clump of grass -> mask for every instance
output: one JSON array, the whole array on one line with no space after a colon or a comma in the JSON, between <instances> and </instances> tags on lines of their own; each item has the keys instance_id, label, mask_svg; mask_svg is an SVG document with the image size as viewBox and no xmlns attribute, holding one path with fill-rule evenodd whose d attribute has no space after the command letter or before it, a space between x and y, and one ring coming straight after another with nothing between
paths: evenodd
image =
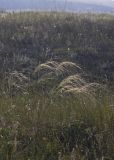
<instances>
[{"instance_id":1,"label":"clump of grass","mask_svg":"<svg viewBox=\"0 0 114 160\"><path fill-rule=\"evenodd\" d=\"M8 90L9 94L14 95L26 92L28 88L30 79L22 73L17 71L12 71L14 72L9 73L8 77L7 75L5 82L6 80L8 84L7 83L8 87Z\"/></svg>"},{"instance_id":2,"label":"clump of grass","mask_svg":"<svg viewBox=\"0 0 114 160\"><path fill-rule=\"evenodd\" d=\"M81 76L81 75L83 72L81 68L79 66L72 62L65 61L60 63L53 61L48 61L48 62L41 64L35 69L34 74L34 75L38 75L37 82L36 86L40 92L40 93L47 94L47 93L53 95L51 94L56 93L55 95L67 96L71 95L76 97L88 97L91 99L91 100L95 98L91 98L90 97L94 97L93 93L95 93L101 86L97 83L87 83Z\"/></svg>"},{"instance_id":3,"label":"clump of grass","mask_svg":"<svg viewBox=\"0 0 114 160\"><path fill-rule=\"evenodd\" d=\"M81 68L79 66L72 62L65 61L65 62L60 63L56 69L56 75L59 75L57 76L62 75L64 78L67 74L67 76L70 75L77 73L80 73L81 72Z\"/></svg>"},{"instance_id":4,"label":"clump of grass","mask_svg":"<svg viewBox=\"0 0 114 160\"><path fill-rule=\"evenodd\" d=\"M63 80L59 85L57 89L57 93L61 96L64 97L68 96L66 97L73 97L80 101L82 101L82 103L95 106L96 105L96 101L97 101L95 97L96 93L100 87L101 88L102 88L99 84L95 83L87 83L78 75L72 75L74 76L70 76Z\"/></svg>"},{"instance_id":5,"label":"clump of grass","mask_svg":"<svg viewBox=\"0 0 114 160\"><path fill-rule=\"evenodd\" d=\"M97 89L101 86L97 83L87 83L78 75L72 75L74 76L70 76L63 80L60 84L58 88L59 88L61 93L64 92L62 93L67 92L67 93L70 92L68 93L72 92L73 93L74 91L74 94L76 90L77 93L84 93L82 92L88 93L86 92L91 92L95 89Z\"/></svg>"},{"instance_id":6,"label":"clump of grass","mask_svg":"<svg viewBox=\"0 0 114 160\"><path fill-rule=\"evenodd\" d=\"M48 94L50 89L51 92L54 92L58 86L61 82L63 80L67 77L74 74L75 73L80 73L82 71L80 67L75 64L76 63L65 61L66 62L62 62L48 61L48 62L38 65L35 70L33 74L37 77L37 82L36 86L38 86L38 88L43 88L39 91L41 91L42 89L43 93L46 92L46 88L48 91L47 90Z\"/></svg>"},{"instance_id":7,"label":"clump of grass","mask_svg":"<svg viewBox=\"0 0 114 160\"><path fill-rule=\"evenodd\" d=\"M54 61L48 61L48 62L38 65L38 67L36 67L34 73L32 74L38 78L44 77L45 76L52 72L54 72L56 68L58 65L58 63Z\"/></svg>"},{"instance_id":8,"label":"clump of grass","mask_svg":"<svg viewBox=\"0 0 114 160\"><path fill-rule=\"evenodd\" d=\"M59 63L55 61L48 61L48 62L38 65L39 66L35 68L34 75L38 74L39 76L39 78L43 76L48 75L48 74L53 72L56 76L63 76L63 79L67 74L67 76L75 73L79 73L81 72L81 68L77 65L75 63L66 61L64 62Z\"/></svg>"},{"instance_id":9,"label":"clump of grass","mask_svg":"<svg viewBox=\"0 0 114 160\"><path fill-rule=\"evenodd\" d=\"M61 88L65 89L78 88L85 85L86 83L78 74L77 75L69 76L62 81L59 86Z\"/></svg>"}]
</instances>

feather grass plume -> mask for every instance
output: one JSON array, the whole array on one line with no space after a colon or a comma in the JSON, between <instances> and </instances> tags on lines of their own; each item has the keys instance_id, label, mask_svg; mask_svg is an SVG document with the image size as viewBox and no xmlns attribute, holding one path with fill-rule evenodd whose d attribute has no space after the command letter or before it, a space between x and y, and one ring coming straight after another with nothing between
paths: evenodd
<instances>
[{"instance_id":1,"label":"feather grass plume","mask_svg":"<svg viewBox=\"0 0 114 160\"><path fill-rule=\"evenodd\" d=\"M77 74L75 75L69 76L62 81L59 85L57 89L58 94L63 95L61 96L72 95L76 97L81 97L79 98L83 97L88 98L86 97L91 98L93 99L95 91L100 87L100 85L96 83L87 83Z\"/></svg>"},{"instance_id":2,"label":"feather grass plume","mask_svg":"<svg viewBox=\"0 0 114 160\"><path fill-rule=\"evenodd\" d=\"M72 62L66 62L68 61L60 63L56 69L56 74L57 76L62 75L63 77L66 76L78 73L80 73L81 69L79 66Z\"/></svg>"},{"instance_id":3,"label":"feather grass plume","mask_svg":"<svg viewBox=\"0 0 114 160\"><path fill-rule=\"evenodd\" d=\"M38 65L35 70L33 74L35 77L39 78L43 78L43 77L48 75L50 73L54 72L56 68L58 65L58 63L54 61L48 61L48 62Z\"/></svg>"},{"instance_id":4,"label":"feather grass plume","mask_svg":"<svg viewBox=\"0 0 114 160\"><path fill-rule=\"evenodd\" d=\"M48 61L48 62L41 64L35 69L34 74L38 74L38 82L37 84L40 88L42 85L43 91L47 88L49 93L49 91L56 93L55 92L59 95L64 96L70 95L81 98L81 97L90 98L95 97L94 94L95 93L97 89L101 87L99 84L95 83L87 83L80 75L81 72L82 74L82 70L79 66L72 62L67 62L67 61L59 63L54 61Z\"/></svg>"},{"instance_id":5,"label":"feather grass plume","mask_svg":"<svg viewBox=\"0 0 114 160\"><path fill-rule=\"evenodd\" d=\"M59 77L60 77L60 76L64 78L70 75L77 74L75 73L79 73L81 72L81 68L79 66L72 62L63 62L59 63L54 61L46 61L48 62L38 65L38 68L37 66L34 72L34 76L36 76L38 78L42 78L48 75L50 75L51 72L52 74L53 72L54 76Z\"/></svg>"}]
</instances>

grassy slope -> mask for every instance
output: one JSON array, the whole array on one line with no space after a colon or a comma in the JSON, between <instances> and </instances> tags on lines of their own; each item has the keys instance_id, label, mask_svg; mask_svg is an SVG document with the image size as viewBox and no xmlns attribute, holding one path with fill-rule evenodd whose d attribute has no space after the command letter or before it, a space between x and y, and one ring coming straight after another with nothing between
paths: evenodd
<instances>
[{"instance_id":1,"label":"grassy slope","mask_svg":"<svg viewBox=\"0 0 114 160\"><path fill-rule=\"evenodd\" d=\"M12 70L22 70L28 71L28 65L31 70L40 62L45 61L50 59L75 61L88 71L93 77L93 79L101 80L107 79L113 81L114 59L114 17L110 15L93 15L91 14L81 15L62 13L33 13L20 13L10 14L4 18L0 18L0 44L1 48L0 52L1 56L0 64L2 69L1 72L8 72Z\"/></svg>"},{"instance_id":2,"label":"grassy slope","mask_svg":"<svg viewBox=\"0 0 114 160\"><path fill-rule=\"evenodd\" d=\"M73 61L80 65L88 74L90 80L99 81L103 81L107 76L109 81L113 80L113 75L114 49L113 45L114 41L114 17L109 15L75 15L63 13L22 13L18 14L9 14L4 18L0 18L0 52L1 78L0 111L0 156L1 160L29 160L72 160L73 158L81 160L89 160L114 159L114 112L113 114L114 100L113 93L109 94L110 91L106 90L100 91L89 97L84 96L78 97L69 96L65 97L60 97L52 95L42 95L37 92L35 93L31 90L24 92L24 95L9 96L6 90L10 90L10 86L5 86L5 79L11 72L16 70L21 72L27 76L31 76L38 63L44 62L50 59L60 61ZM100 66L106 64L104 68Z\"/></svg>"}]
</instances>

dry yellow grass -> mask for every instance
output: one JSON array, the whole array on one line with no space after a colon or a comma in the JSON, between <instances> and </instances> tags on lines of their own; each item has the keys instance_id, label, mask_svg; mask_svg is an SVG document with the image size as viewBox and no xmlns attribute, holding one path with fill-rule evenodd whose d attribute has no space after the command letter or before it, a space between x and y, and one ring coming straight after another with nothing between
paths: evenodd
<instances>
[{"instance_id":1,"label":"dry yellow grass","mask_svg":"<svg viewBox=\"0 0 114 160\"><path fill-rule=\"evenodd\" d=\"M38 65L38 68L37 66L33 74L35 75L33 76L38 76L36 77L40 78L44 76L47 75L51 72L54 72L56 67L57 67L58 63L53 61L48 61L48 62Z\"/></svg>"},{"instance_id":2,"label":"dry yellow grass","mask_svg":"<svg viewBox=\"0 0 114 160\"><path fill-rule=\"evenodd\" d=\"M66 61L66 62L59 63L54 61L48 61L45 63L41 64L37 66L34 72L34 75L37 75L38 79L39 78L46 76L51 73L54 73L57 77L59 76L63 76L64 79L64 76L66 76L74 74L79 73L81 72L81 68L77 65L75 63L69 62Z\"/></svg>"},{"instance_id":3,"label":"dry yellow grass","mask_svg":"<svg viewBox=\"0 0 114 160\"><path fill-rule=\"evenodd\" d=\"M77 73L76 75L70 76L69 76L66 78L59 84L58 89L58 94L62 95L63 96L70 95L74 96L78 98L88 98L92 100L94 102L95 102L95 98L94 96L95 90L96 92L98 88L101 87L99 84L95 83L86 83Z\"/></svg>"},{"instance_id":4,"label":"dry yellow grass","mask_svg":"<svg viewBox=\"0 0 114 160\"><path fill-rule=\"evenodd\" d=\"M77 65L75 63L69 62L65 61L67 62L64 62L60 63L56 69L56 75L64 75L62 76L66 75L70 75L75 73L79 73L81 70L81 68Z\"/></svg>"},{"instance_id":5,"label":"dry yellow grass","mask_svg":"<svg viewBox=\"0 0 114 160\"><path fill-rule=\"evenodd\" d=\"M40 85L42 81L41 81L42 79L46 87L48 88L49 84L51 85L51 88L49 89L53 90L53 88L57 90L57 94L62 95L62 96L71 95L79 97L94 97L94 95L93 95L96 91L97 89L101 87L99 84L95 83L88 83L81 77L80 73L82 73L82 69L77 65L75 63L66 61L64 62L59 63L54 61L48 61L45 63L41 64L35 69L34 74L37 74L38 76L38 81ZM54 78L52 86L47 79L53 79ZM59 84L55 84L56 82ZM56 88L53 86L57 86ZM54 82L55 80L55 83Z\"/></svg>"}]
</instances>

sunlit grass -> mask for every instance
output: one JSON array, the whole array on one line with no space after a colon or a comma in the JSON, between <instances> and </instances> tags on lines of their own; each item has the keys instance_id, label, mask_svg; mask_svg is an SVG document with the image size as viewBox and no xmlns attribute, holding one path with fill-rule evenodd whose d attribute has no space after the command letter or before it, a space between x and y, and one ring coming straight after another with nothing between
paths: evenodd
<instances>
[{"instance_id":1,"label":"sunlit grass","mask_svg":"<svg viewBox=\"0 0 114 160\"><path fill-rule=\"evenodd\" d=\"M41 156L41 159L46 158L47 154L57 159L59 151L63 157L68 154L69 160L74 149L81 157L91 157L95 158L100 157L108 157L113 159L113 151L114 147L113 143L114 139L114 119L113 106L110 106L108 94L95 102L91 101L87 99L83 101L76 98L75 99L67 98L53 98L37 96L36 94L30 94L22 97L6 98L2 97L0 100L0 110L1 124L0 135L1 139L0 142L2 147L1 148L0 153L4 160L7 156L11 156L18 158L18 157L26 158L33 158ZM89 147L87 143L90 143Z\"/></svg>"},{"instance_id":2,"label":"sunlit grass","mask_svg":"<svg viewBox=\"0 0 114 160\"><path fill-rule=\"evenodd\" d=\"M114 17L112 15L86 14L79 14L55 13L57 12L47 13L24 12L22 13L9 13L5 16L0 18L0 63L1 67L0 88L0 160L114 160L114 97L113 84L111 87L111 80L106 77L111 77L114 68L110 68L105 72L102 67L103 66L113 64L113 21ZM104 75L106 79L102 79ZM103 81L103 85L99 83ZM104 85L106 81L108 83Z\"/></svg>"}]
</instances>

